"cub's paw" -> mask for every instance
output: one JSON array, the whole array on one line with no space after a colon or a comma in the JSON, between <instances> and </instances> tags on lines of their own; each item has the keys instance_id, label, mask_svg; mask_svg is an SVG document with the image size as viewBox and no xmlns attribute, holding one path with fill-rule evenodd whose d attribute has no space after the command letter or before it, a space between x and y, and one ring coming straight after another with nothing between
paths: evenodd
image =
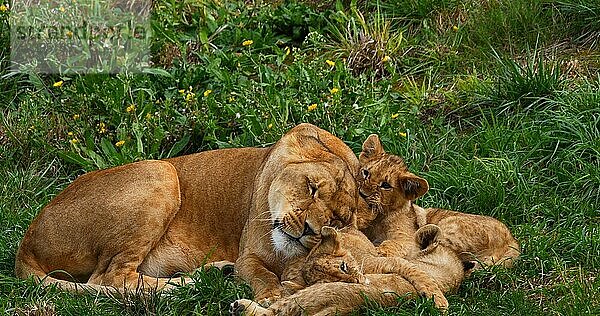
<instances>
[{"instance_id":1,"label":"cub's paw","mask_svg":"<svg viewBox=\"0 0 600 316\"><path fill-rule=\"evenodd\" d=\"M272 315L272 313L255 302L247 299L239 299L230 304L229 312L231 316L265 316Z\"/></svg>"}]
</instances>

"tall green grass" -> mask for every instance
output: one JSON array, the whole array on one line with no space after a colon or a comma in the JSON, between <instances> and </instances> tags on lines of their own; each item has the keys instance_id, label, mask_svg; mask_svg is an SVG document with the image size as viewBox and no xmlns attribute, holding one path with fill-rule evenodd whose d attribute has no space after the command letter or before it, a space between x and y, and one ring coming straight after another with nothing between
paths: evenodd
<instances>
[{"instance_id":1,"label":"tall green grass","mask_svg":"<svg viewBox=\"0 0 600 316\"><path fill-rule=\"evenodd\" d=\"M270 145L295 124L309 121L338 135L357 153L368 134L379 133L387 151L404 156L411 170L429 180L431 189L417 204L497 217L508 225L522 245L523 256L514 269L491 268L473 274L450 298L450 315L570 315L595 314L600 310L598 273L600 268L600 160L600 78L596 73L599 53L593 41L597 11L595 1L428 1L361 1L322 8L298 2L264 3L162 0L154 2L152 51L155 66L164 70L151 73L107 75L72 75L8 74L8 12L0 16L0 106L0 311L10 314L31 314L35 310L62 315L136 315L227 314L228 304L237 298L251 297L250 289L238 279L215 270L199 271L192 276L198 281L169 293L119 298L65 293L13 277L14 255L26 228L39 210L81 173L143 159L157 159L217 148ZM377 315L436 314L431 301L399 299L398 307L382 308L370 301L357 314ZM346 60L354 51L368 55L370 45L355 45L362 33L379 42L372 61L359 62L360 71ZM580 62L578 71L572 71L573 60ZM387 54L392 62L380 63ZM572 39L569 49L559 49ZM63 79L62 87L52 86Z\"/></svg>"}]
</instances>

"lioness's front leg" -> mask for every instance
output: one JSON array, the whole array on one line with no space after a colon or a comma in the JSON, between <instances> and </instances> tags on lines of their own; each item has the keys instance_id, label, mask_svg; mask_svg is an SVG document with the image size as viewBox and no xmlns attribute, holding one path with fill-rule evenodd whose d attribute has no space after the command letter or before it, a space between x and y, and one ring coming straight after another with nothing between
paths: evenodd
<instances>
[{"instance_id":1,"label":"lioness's front leg","mask_svg":"<svg viewBox=\"0 0 600 316\"><path fill-rule=\"evenodd\" d=\"M268 269L260 258L255 253L250 253L241 255L236 262L235 267L238 275L249 284L254 291L254 300L261 304L263 306L267 307L281 297L282 289L279 278L276 274Z\"/></svg>"}]
</instances>

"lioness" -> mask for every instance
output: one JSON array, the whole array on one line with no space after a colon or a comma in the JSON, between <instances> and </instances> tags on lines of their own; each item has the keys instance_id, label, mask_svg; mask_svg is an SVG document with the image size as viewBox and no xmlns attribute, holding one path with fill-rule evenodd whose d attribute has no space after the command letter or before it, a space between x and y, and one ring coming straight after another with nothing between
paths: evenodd
<instances>
[{"instance_id":1,"label":"lioness","mask_svg":"<svg viewBox=\"0 0 600 316\"><path fill-rule=\"evenodd\" d=\"M168 278L179 272L191 272L206 261L237 260L236 267L242 277L250 282L258 300L276 297L279 292L278 274L288 258L305 253L319 240L321 227L325 225L340 225L348 222L355 206L357 189L353 177L358 169L358 162L353 152L340 140L329 133L310 124L302 124L292 129L270 148L248 148L216 150L159 161L144 161L86 174L77 179L47 205L32 222L19 247L16 257L15 274L22 279L33 275L48 284L54 283L66 289L89 288L103 290L111 288L134 289L140 285L161 289L167 286Z\"/></svg>"}]
</instances>

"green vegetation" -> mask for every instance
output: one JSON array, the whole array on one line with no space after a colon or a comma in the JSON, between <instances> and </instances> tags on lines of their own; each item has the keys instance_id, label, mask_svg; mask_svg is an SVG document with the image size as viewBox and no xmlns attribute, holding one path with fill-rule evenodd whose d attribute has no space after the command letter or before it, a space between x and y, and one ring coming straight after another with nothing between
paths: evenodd
<instances>
[{"instance_id":1,"label":"green vegetation","mask_svg":"<svg viewBox=\"0 0 600 316\"><path fill-rule=\"evenodd\" d=\"M114 298L64 293L13 277L14 255L26 228L41 208L79 174L142 159L157 159L224 147L266 146L276 141L286 130L301 122L310 122L331 131L358 152L362 141L371 133L379 133L387 150L405 157L412 171L427 178L432 188L419 204L493 216L508 224L524 251L518 266L509 270L497 268L478 272L465 281L456 294L449 295L450 315L579 315L600 313L600 119L600 6L597 0L455 0L341 1L330 6L315 7L298 2L263 3L259 1L192 1L158 0L153 2L151 51L155 69L147 72L95 75L15 73L10 70L9 7L0 13L0 312L27 316L36 310L51 315L174 315L187 314L212 315L227 312L228 304L237 298L250 297L250 289L234 278L213 270L195 273L198 282L168 294ZM410 315L435 313L430 301L399 301L399 307L383 309L370 303L359 312L370 315Z\"/></svg>"}]
</instances>

